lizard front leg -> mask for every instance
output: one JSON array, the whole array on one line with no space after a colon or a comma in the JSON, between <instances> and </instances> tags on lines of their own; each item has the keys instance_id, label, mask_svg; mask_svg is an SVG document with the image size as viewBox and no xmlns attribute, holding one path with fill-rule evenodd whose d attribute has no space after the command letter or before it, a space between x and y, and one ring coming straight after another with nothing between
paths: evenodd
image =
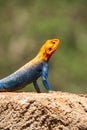
<instances>
[{"instance_id":1,"label":"lizard front leg","mask_svg":"<svg viewBox=\"0 0 87 130\"><path fill-rule=\"evenodd\" d=\"M42 77L41 75L43 84L48 91L53 91L47 81L48 71L48 63L46 62L44 62L42 73Z\"/></svg>"},{"instance_id":2,"label":"lizard front leg","mask_svg":"<svg viewBox=\"0 0 87 130\"><path fill-rule=\"evenodd\" d=\"M41 91L38 84L36 80L34 82L33 80L33 84L35 89L38 93L41 93Z\"/></svg>"}]
</instances>

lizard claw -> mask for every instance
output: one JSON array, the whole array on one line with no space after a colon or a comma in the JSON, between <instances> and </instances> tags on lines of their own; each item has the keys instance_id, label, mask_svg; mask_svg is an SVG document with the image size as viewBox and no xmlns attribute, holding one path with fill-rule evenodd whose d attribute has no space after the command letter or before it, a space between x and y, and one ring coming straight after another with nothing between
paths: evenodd
<instances>
[{"instance_id":1,"label":"lizard claw","mask_svg":"<svg viewBox=\"0 0 87 130\"><path fill-rule=\"evenodd\" d=\"M49 90L49 93L53 93L57 91L51 90Z\"/></svg>"}]
</instances>

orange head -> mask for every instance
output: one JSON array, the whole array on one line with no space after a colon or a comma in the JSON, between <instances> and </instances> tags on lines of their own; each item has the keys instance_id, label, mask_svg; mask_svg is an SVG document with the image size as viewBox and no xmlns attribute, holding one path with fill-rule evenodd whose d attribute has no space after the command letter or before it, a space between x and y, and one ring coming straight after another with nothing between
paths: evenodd
<instances>
[{"instance_id":1,"label":"orange head","mask_svg":"<svg viewBox=\"0 0 87 130\"><path fill-rule=\"evenodd\" d=\"M59 45L59 39L53 39L51 40L47 40L41 48L38 54L39 58L43 60L48 62L53 53L54 53Z\"/></svg>"}]
</instances>

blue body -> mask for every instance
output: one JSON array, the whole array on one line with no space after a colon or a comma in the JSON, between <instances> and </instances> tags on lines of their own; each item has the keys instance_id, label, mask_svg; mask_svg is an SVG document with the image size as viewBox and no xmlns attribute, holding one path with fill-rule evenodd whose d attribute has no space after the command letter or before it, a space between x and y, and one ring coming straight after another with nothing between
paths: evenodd
<instances>
[{"instance_id":1,"label":"blue body","mask_svg":"<svg viewBox=\"0 0 87 130\"><path fill-rule=\"evenodd\" d=\"M27 66L26 64L24 67L24 69L20 69L15 72L12 74L8 76L7 77L0 80L0 91L13 91L18 90L24 87L28 84L33 83L35 88L37 92L41 92L41 91L38 85L37 80L39 77L42 77L42 80L43 84L48 91L51 91L51 89L47 81L48 71L48 63L44 61L40 61L42 62L38 62L32 65Z\"/></svg>"}]
</instances>

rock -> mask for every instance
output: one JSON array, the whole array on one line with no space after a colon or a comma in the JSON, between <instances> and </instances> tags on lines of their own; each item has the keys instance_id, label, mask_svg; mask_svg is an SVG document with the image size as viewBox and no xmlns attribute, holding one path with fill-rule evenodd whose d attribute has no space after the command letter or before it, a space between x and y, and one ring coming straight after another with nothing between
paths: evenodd
<instances>
[{"instance_id":1,"label":"rock","mask_svg":"<svg viewBox=\"0 0 87 130\"><path fill-rule=\"evenodd\" d=\"M78 95L67 93L58 92L48 93L39 93L41 94L35 93L27 93L29 92L23 93L17 93L3 92L1 93L0 94L0 130L87 130L87 96L85 95Z\"/></svg>"}]
</instances>

